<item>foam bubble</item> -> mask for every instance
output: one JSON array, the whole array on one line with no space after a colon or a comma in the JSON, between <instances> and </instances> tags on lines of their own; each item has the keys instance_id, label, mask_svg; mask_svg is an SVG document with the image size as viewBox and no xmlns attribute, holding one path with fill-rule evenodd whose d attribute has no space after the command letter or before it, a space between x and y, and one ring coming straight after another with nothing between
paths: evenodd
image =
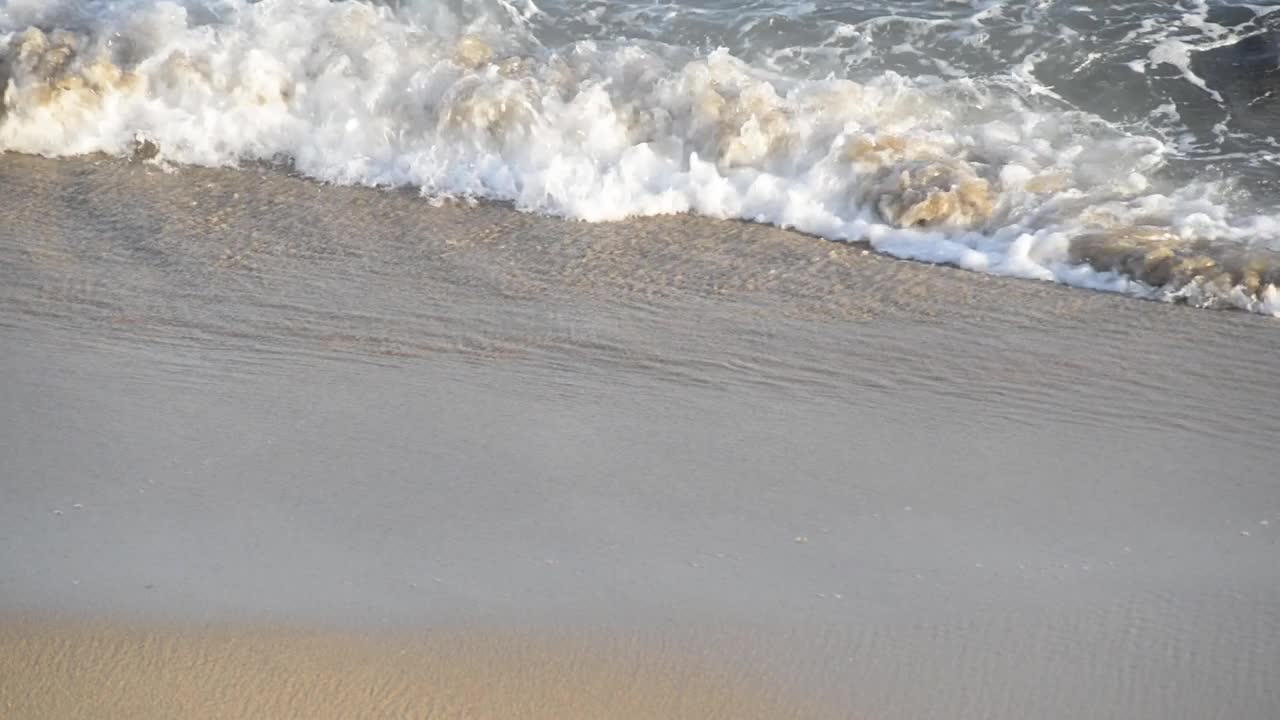
<instances>
[{"instance_id":1,"label":"foam bubble","mask_svg":"<svg viewBox=\"0 0 1280 720\"><path fill-rule=\"evenodd\" d=\"M522 209L593 221L682 212L771 223L836 240L865 241L884 253L984 271L1275 314L1276 272L1253 247L1280 239L1280 222L1269 216L1237 217L1229 208L1222 188L1207 181L1178 186L1161 177L1169 146L1159 140L1124 131L1084 112L1064 110L1052 94L1012 91L1004 80L911 78L888 72L862 80L805 78L747 63L722 48L707 52L657 42L580 40L546 45L525 23L536 9L500 4L418 2L406 11L352 0L219 0L176 2L135 0L123 3L10 5L0 17L3 94L0 149L54 156L98 152L155 156L155 161L219 166L286 159L300 173L333 183L419 187L427 197L479 197L511 202ZM1172 43L1151 60L1183 61ZM1026 61L1020 88L1033 81L1034 60Z\"/></svg>"}]
</instances>

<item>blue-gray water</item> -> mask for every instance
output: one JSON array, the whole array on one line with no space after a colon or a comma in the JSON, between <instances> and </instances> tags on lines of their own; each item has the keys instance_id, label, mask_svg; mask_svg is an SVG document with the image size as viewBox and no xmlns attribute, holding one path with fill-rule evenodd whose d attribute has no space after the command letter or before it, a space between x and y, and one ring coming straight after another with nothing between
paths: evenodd
<instances>
[{"instance_id":1,"label":"blue-gray water","mask_svg":"<svg viewBox=\"0 0 1280 720\"><path fill-rule=\"evenodd\" d=\"M550 0L536 23L538 35L556 43L584 36L606 41L623 37L712 49L724 46L736 55L788 74L817 78L833 75L863 80L890 71L908 76L997 81L1025 94L1160 137L1174 146L1178 172L1213 173L1242 180L1251 191L1274 192L1280 173L1280 4L1269 2L1135 0L1100 2L997 0L754 1L704 0L673 2L566 2Z\"/></svg>"}]
</instances>

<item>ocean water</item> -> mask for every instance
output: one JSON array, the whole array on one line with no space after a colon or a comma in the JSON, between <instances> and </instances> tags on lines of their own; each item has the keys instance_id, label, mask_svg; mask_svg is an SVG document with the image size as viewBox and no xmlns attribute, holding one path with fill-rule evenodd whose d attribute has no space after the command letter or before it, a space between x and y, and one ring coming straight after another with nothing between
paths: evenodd
<instances>
[{"instance_id":1,"label":"ocean water","mask_svg":"<svg viewBox=\"0 0 1280 720\"><path fill-rule=\"evenodd\" d=\"M1280 5L1180 0L1099 3L997 0L595 2L470 0L0 0L0 150L54 156L111 153L180 173L186 165L246 167L270 162L325 183L417 188L427 202L494 200L528 211L596 222L680 212L770 224L837 241L862 242L887 255L1166 300L1280 315L1280 22Z\"/></svg>"}]
</instances>

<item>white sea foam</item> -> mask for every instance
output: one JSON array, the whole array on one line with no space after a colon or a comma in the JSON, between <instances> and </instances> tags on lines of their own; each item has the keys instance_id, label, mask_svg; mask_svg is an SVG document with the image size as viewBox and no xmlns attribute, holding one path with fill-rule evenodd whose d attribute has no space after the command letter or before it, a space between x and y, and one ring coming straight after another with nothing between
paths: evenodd
<instances>
[{"instance_id":1,"label":"white sea foam","mask_svg":"<svg viewBox=\"0 0 1280 720\"><path fill-rule=\"evenodd\" d=\"M1016 76L994 79L907 77L889 72L858 82L834 77L811 79L743 62L724 49L707 51L647 41L545 43L527 26L537 7L502 3L420 2L398 9L347 0L211 0L66 3L14 0L0 10L0 45L7 82L0 128L0 149L54 156L101 152L120 155L158 149L155 162L225 166L256 160L287 160L302 174L331 183L419 187L427 197L463 196L509 201L521 209L592 221L681 212L770 223L836 240L865 241L888 254L982 271L1280 315L1276 269L1251 257L1247 270L1217 259L1205 243L1280 247L1280 216L1239 216L1212 182L1177 187L1160 176L1169 148L1158 139L1130 133L1054 100L1052 91L1022 92L1035 81L1033 56ZM1214 259L1212 273L1144 273L1145 264L1099 256L1097 238L1111 236L1125 251ZM1133 227L1161 227L1160 241L1131 242ZM1182 63L1179 48L1170 44L1150 60ZM1081 237L1092 238L1093 256L1071 251Z\"/></svg>"}]
</instances>

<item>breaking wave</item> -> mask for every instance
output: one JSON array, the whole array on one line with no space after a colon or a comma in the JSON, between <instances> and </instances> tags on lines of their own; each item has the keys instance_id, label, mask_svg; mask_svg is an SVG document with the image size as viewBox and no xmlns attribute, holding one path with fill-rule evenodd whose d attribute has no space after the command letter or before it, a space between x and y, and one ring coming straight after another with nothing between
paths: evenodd
<instances>
[{"instance_id":1,"label":"breaking wave","mask_svg":"<svg viewBox=\"0 0 1280 720\"><path fill-rule=\"evenodd\" d=\"M644 37L560 37L570 22L549 23L538 7L501 2L370 3L353 0L230 0L59 2L13 0L0 8L0 150L58 156L102 152L156 163L230 166L253 161L285 162L307 176L331 183L418 187L427 198L481 198L512 202L517 208L589 221L684 212L773 224L840 241L863 241L886 254L994 273L1280 316L1280 213L1248 211L1228 179L1186 179L1167 171L1177 149L1157 133L1144 133L1063 102L1052 90L1026 92L1026 63L1005 74L908 75L884 68L856 78L831 72L822 77L770 61L744 60L726 48L703 48Z\"/></svg>"}]
</instances>

